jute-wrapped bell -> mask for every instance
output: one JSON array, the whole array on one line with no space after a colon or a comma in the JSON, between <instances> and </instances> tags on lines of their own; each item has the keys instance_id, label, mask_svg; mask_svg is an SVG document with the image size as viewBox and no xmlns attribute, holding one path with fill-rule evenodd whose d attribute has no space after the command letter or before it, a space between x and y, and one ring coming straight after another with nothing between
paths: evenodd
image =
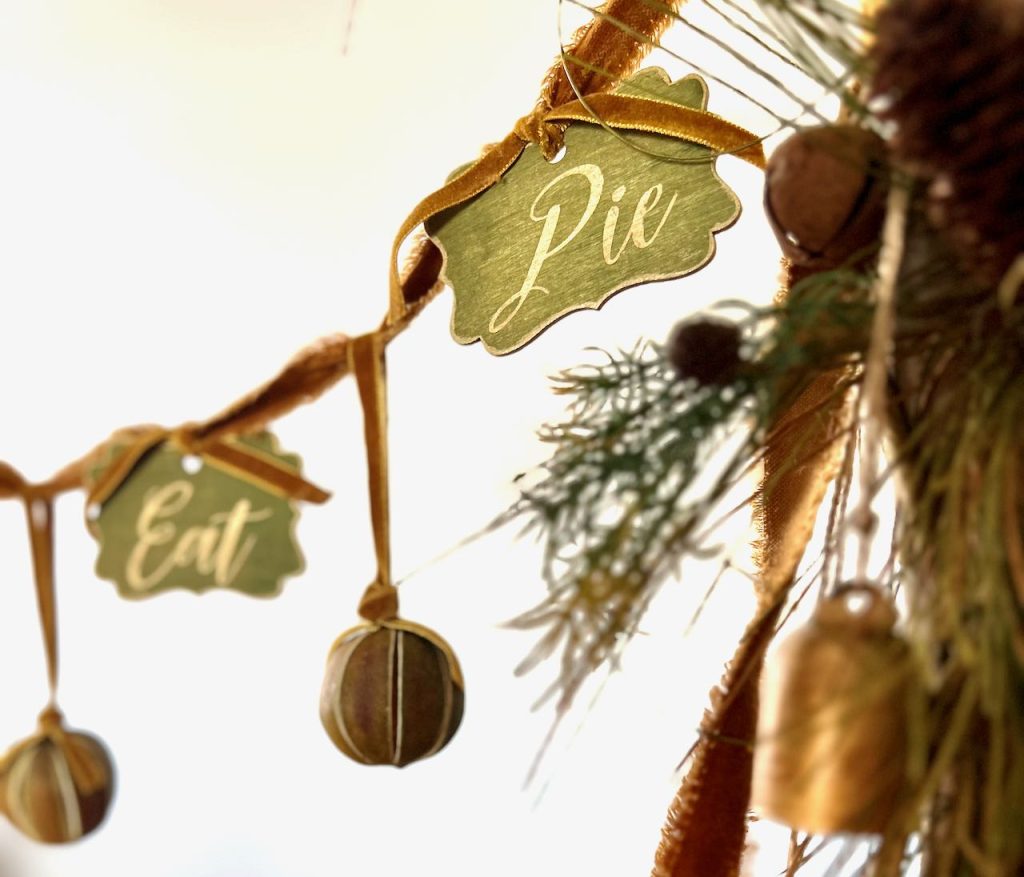
<instances>
[{"instance_id":1,"label":"jute-wrapped bell","mask_svg":"<svg viewBox=\"0 0 1024 877\"><path fill-rule=\"evenodd\" d=\"M48 711L41 716L39 732L16 745L4 756L0 784L0 804L11 822L27 836L44 843L59 844L76 841L96 829L104 820L113 796L115 783L114 769L108 751L102 742L92 735L64 729L59 713Z\"/></svg>"},{"instance_id":2,"label":"jute-wrapped bell","mask_svg":"<svg viewBox=\"0 0 1024 877\"><path fill-rule=\"evenodd\" d=\"M321 720L332 741L344 754L361 763L403 766L436 753L450 741L461 722L464 700L464 686L459 664L448 644L431 629L393 618L387 621L363 624L340 635L329 654L320 703Z\"/></svg>"},{"instance_id":3,"label":"jute-wrapped bell","mask_svg":"<svg viewBox=\"0 0 1024 877\"><path fill-rule=\"evenodd\" d=\"M869 585L847 585L819 605L810 623L784 641L766 667L754 761L752 804L769 818L810 833L883 833L907 786L908 726L920 688L908 645L892 631L897 615L888 594Z\"/></svg>"}]
</instances>

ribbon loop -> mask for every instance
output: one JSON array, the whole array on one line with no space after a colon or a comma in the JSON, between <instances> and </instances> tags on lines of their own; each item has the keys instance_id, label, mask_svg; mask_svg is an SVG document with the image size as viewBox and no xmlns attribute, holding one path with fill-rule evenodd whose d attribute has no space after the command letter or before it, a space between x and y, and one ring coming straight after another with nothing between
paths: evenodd
<instances>
[{"instance_id":1,"label":"ribbon loop","mask_svg":"<svg viewBox=\"0 0 1024 877\"><path fill-rule=\"evenodd\" d=\"M361 615L371 621L378 621L396 617L398 610L397 590L392 583L390 547L389 476L387 434L387 402L384 339L380 333L374 332L353 339L350 345L351 369L357 381L364 417L364 435L367 452L368 482L377 571L376 579L367 589L361 601L359 610Z\"/></svg>"}]
</instances>

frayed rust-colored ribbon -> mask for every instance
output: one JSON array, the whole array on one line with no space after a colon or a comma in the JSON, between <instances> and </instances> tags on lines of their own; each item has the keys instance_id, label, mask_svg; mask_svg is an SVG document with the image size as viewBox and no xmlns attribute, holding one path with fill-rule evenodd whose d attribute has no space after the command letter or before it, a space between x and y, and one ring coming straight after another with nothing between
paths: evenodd
<instances>
[{"instance_id":1,"label":"frayed rust-colored ribbon","mask_svg":"<svg viewBox=\"0 0 1024 877\"><path fill-rule=\"evenodd\" d=\"M761 575L758 584L759 609L749 624L719 686L711 692L712 707L705 714L689 770L669 810L651 877L738 877L745 845L759 699L759 685L766 649L773 638L798 566L813 530L817 509L838 469L840 442L849 414L841 371L818 376L800 395L769 436L758 513L762 523Z\"/></svg>"},{"instance_id":2,"label":"frayed rust-colored ribbon","mask_svg":"<svg viewBox=\"0 0 1024 877\"><path fill-rule=\"evenodd\" d=\"M766 649L774 636L799 563L811 537L819 507L840 466L842 438L850 428L852 415L846 390L849 375L842 369L815 376L778 416L766 439L763 479L754 510L761 527L757 614L748 626L719 686L711 692L712 708L705 713L689 771L670 807L651 877L739 877L746 839L760 683ZM787 287L791 287L801 275L790 268Z\"/></svg>"},{"instance_id":3,"label":"frayed rust-colored ribbon","mask_svg":"<svg viewBox=\"0 0 1024 877\"><path fill-rule=\"evenodd\" d=\"M401 245L414 229L441 212L465 203L497 183L511 168L527 146L534 142L549 161L560 150L564 125L571 122L598 124L612 129L659 134L703 145L722 153L732 153L761 169L766 165L760 137L709 112L663 101L611 93L599 93L553 108L541 103L536 110L518 121L511 133L498 143L488 148L478 160L418 204L400 226L392 248L389 284L389 310L384 326L403 321L408 309L398 271L398 258Z\"/></svg>"}]
</instances>

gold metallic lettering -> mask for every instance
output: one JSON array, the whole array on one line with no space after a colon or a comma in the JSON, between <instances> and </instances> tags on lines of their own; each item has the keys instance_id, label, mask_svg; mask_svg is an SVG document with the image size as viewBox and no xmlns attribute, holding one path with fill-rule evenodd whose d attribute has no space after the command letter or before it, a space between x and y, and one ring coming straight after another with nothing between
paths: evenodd
<instances>
[{"instance_id":1,"label":"gold metallic lettering","mask_svg":"<svg viewBox=\"0 0 1024 877\"><path fill-rule=\"evenodd\" d=\"M580 232L594 213L603 191L603 174L597 165L585 164L570 169L557 176L542 189L531 206L530 213L531 220L544 222L539 241L522 287L499 307L490 320L489 329L492 333L500 331L514 318L531 293L538 292L547 294L548 290L537 285L537 279L544 262L564 249ZM551 246L561 212L561 204L557 203L551 206L543 216L536 213L538 204L547 193L568 178L579 175L585 178L590 185L587 204L575 226L569 234L555 246Z\"/></svg>"},{"instance_id":2,"label":"gold metallic lettering","mask_svg":"<svg viewBox=\"0 0 1024 877\"><path fill-rule=\"evenodd\" d=\"M236 580L256 545L257 536L244 530L248 524L265 520L273 514L269 509L253 510L251 500L239 499L229 511L212 514L206 524L189 527L178 535L178 527L170 519L184 510L193 498L194 485L181 479L150 492L145 499L135 527L137 541L129 554L125 570L125 579L131 589L140 592L152 589L164 581L174 570L194 567L198 575L212 578L217 586L228 587ZM162 548L168 548L161 559L156 559Z\"/></svg>"}]
</instances>

